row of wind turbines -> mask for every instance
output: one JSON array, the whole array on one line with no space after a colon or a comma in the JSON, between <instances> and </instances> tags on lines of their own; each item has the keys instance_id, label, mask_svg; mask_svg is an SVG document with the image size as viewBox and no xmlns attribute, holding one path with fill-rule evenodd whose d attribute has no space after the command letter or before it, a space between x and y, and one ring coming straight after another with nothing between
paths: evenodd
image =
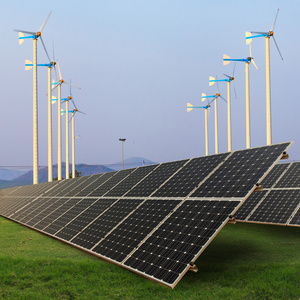
<instances>
[{"instance_id":1,"label":"row of wind turbines","mask_svg":"<svg viewBox=\"0 0 300 300\"><path fill-rule=\"evenodd\" d=\"M33 62L25 59L25 70L27 71L33 68L33 184L39 184L38 171L39 164L38 145L38 108L37 85L37 67L40 66L48 67L48 180L50 183L53 179L52 169L53 165L52 152L53 154L52 135L52 104L58 101L58 156L57 160L58 168L58 180L62 180L62 152L61 129L61 115L66 113L66 180L69 176L69 112L72 116L72 178L75 178L75 114L78 112L85 114L78 110L72 97L71 87L80 88L72 84L65 81L62 77L60 69L59 62L55 62L54 53L53 54L53 62L50 58L42 38L42 32L51 14L51 11L37 32L18 30L13 30L19 32L19 46L23 43L25 39L33 39ZM37 64L37 40L39 39L46 53L49 63L41 64ZM64 84L70 86L70 95L66 98L61 98L61 86ZM57 64L59 75L59 82L51 81L51 72L53 67L56 73L55 66ZM58 90L58 97L56 98L52 95L52 91L57 88ZM69 111L69 100L73 103L74 108ZM66 107L63 111L61 107L62 102L66 102Z\"/></svg>"},{"instance_id":2,"label":"row of wind turbines","mask_svg":"<svg viewBox=\"0 0 300 300\"><path fill-rule=\"evenodd\" d=\"M266 47L266 121L267 145L272 144L271 119L271 95L270 72L270 37L272 38L275 45L282 60L284 60L274 37L274 30L279 10L278 8L271 30L267 32L245 32L246 43L249 47L250 53L250 57L239 59L232 59L226 54L223 55L223 65L228 65L231 61L238 62L245 62L246 90L246 147L251 148L250 133L250 100L249 77L249 66L251 62L258 71L258 68L253 59L251 51L251 43L253 38L265 37ZM210 107L212 102L214 102L215 112L215 153L217 154L219 150L218 147L218 125L217 100L219 97L226 102L226 100L222 97L219 92L214 95L207 96L206 94L202 93L202 101L208 100L208 104L204 106L194 106L187 102L187 113L195 108L200 108L205 109L205 143L206 155L208 155L208 121L207 112ZM224 74L227 78L218 80L211 76L209 78L209 86L211 86L217 82L227 82L227 105L228 127L228 151L230 152L232 147L231 134L231 110L230 87L231 81L235 92L234 81L235 64L233 70L233 75L231 76ZM236 91L235 96L236 98Z\"/></svg>"}]
</instances>

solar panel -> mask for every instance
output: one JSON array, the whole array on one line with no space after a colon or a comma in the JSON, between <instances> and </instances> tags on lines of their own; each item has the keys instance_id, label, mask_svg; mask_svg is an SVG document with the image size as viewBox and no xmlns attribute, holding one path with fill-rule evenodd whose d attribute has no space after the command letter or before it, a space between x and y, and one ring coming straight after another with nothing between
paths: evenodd
<instances>
[{"instance_id":1,"label":"solar panel","mask_svg":"<svg viewBox=\"0 0 300 300\"><path fill-rule=\"evenodd\" d=\"M121 197L122 196L126 193L139 182L148 175L156 168L159 166L157 165L151 165L149 166L139 167L135 169L136 170L132 173L126 178L107 193L106 196L117 197Z\"/></svg>"},{"instance_id":2,"label":"solar panel","mask_svg":"<svg viewBox=\"0 0 300 300\"><path fill-rule=\"evenodd\" d=\"M253 193L243 204L235 214L235 219L239 221L272 224L285 225L300 226L299 216L297 210L300 205L300 182L299 178L300 174L300 162L296 162L292 163L277 164L262 182L262 184L264 191Z\"/></svg>"},{"instance_id":3,"label":"solar panel","mask_svg":"<svg viewBox=\"0 0 300 300\"><path fill-rule=\"evenodd\" d=\"M293 162L290 167L283 176L280 180L275 186L277 188L295 188L300 187L300 162Z\"/></svg>"},{"instance_id":4,"label":"solar panel","mask_svg":"<svg viewBox=\"0 0 300 300\"><path fill-rule=\"evenodd\" d=\"M233 152L226 160L190 197L245 197L253 187L253 184L258 183L262 177L269 169L273 162L277 159L279 155L283 153L287 147L288 143L274 145L243 150Z\"/></svg>"},{"instance_id":5,"label":"solar panel","mask_svg":"<svg viewBox=\"0 0 300 300\"><path fill-rule=\"evenodd\" d=\"M214 155L196 158L191 159L187 164L182 167L177 173L172 176L168 182L167 182L154 193L152 197L184 197L188 196L190 192L202 182L215 168L219 166L222 161L230 154L228 153L224 153L222 154Z\"/></svg>"},{"instance_id":6,"label":"solar panel","mask_svg":"<svg viewBox=\"0 0 300 300\"><path fill-rule=\"evenodd\" d=\"M263 188L271 188L278 179L279 181L279 179L290 165L289 163L284 163L282 164L277 164L266 177L262 182L261 185L262 183Z\"/></svg>"},{"instance_id":7,"label":"solar panel","mask_svg":"<svg viewBox=\"0 0 300 300\"><path fill-rule=\"evenodd\" d=\"M255 210L250 217L249 221L265 223L286 224L292 214L295 210L299 204L300 198L300 189L298 190L272 190Z\"/></svg>"},{"instance_id":8,"label":"solar panel","mask_svg":"<svg viewBox=\"0 0 300 300\"><path fill-rule=\"evenodd\" d=\"M283 152L289 148L290 143L274 145L238 151L205 157L106 173L102 175L71 179L60 182L37 197L12 197L14 204L8 208L10 218L45 233L83 249L104 259L108 260L169 287L173 288L190 268L198 257L255 188L256 184L262 181L281 157ZM22 189L25 194L36 189ZM4 213L0 205L0 214Z\"/></svg>"},{"instance_id":9,"label":"solar panel","mask_svg":"<svg viewBox=\"0 0 300 300\"><path fill-rule=\"evenodd\" d=\"M181 160L183 161L178 161L174 162L166 163L160 165L150 174L131 190L126 194L126 197L146 197L150 195L157 189L172 175L184 165L188 160Z\"/></svg>"},{"instance_id":10,"label":"solar panel","mask_svg":"<svg viewBox=\"0 0 300 300\"><path fill-rule=\"evenodd\" d=\"M254 192L246 199L242 205L235 214L234 216L236 220L241 221L245 221L248 219L247 218L258 204L265 196L267 193L267 191L260 191L258 192Z\"/></svg>"}]
</instances>

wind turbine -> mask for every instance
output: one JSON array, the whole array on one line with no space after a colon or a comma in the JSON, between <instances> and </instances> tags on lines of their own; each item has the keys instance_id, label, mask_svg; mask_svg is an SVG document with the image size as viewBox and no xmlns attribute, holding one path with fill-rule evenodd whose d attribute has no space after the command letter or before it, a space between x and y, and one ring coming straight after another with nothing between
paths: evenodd
<instances>
[{"instance_id":1,"label":"wind turbine","mask_svg":"<svg viewBox=\"0 0 300 300\"><path fill-rule=\"evenodd\" d=\"M52 61L47 64L37 64L37 66L47 66L48 68L48 182L53 182L52 169L52 120L52 109L51 105L53 97L52 97L51 76L51 70L53 66L55 70L56 61ZM32 61L26 60L25 61L25 70L27 71L31 69L33 65Z\"/></svg>"},{"instance_id":2,"label":"wind turbine","mask_svg":"<svg viewBox=\"0 0 300 300\"><path fill-rule=\"evenodd\" d=\"M279 9L278 9L271 29L269 32L246 32L246 44L250 44L253 38L261 37L265 37L266 47L266 114L267 136L267 145L270 145L272 142L271 121L271 96L270 75L270 48L269 41L271 36L272 38L274 43L282 60L283 60L281 53L274 37L274 31L275 25L279 11ZM258 34L253 36L252 35L252 34L250 33Z\"/></svg>"},{"instance_id":3,"label":"wind turbine","mask_svg":"<svg viewBox=\"0 0 300 300\"><path fill-rule=\"evenodd\" d=\"M210 106L209 104L205 106L193 106L192 104L188 103L187 104L187 112L189 112L195 108L204 108L205 110L205 143L206 155L208 155L208 125L207 110Z\"/></svg>"},{"instance_id":4,"label":"wind turbine","mask_svg":"<svg viewBox=\"0 0 300 300\"><path fill-rule=\"evenodd\" d=\"M48 57L49 58L48 54L41 35L43 29L47 21L51 14L51 11L37 32L26 31L22 30L13 30L19 32L19 46L24 42L24 39L31 38L33 39L33 184L38 184L38 164L39 166L38 159L38 113L37 90L37 39L39 38ZM28 34L28 36L24 36L24 34Z\"/></svg>"},{"instance_id":5,"label":"wind turbine","mask_svg":"<svg viewBox=\"0 0 300 300\"><path fill-rule=\"evenodd\" d=\"M218 154L218 129L217 112L217 100L220 96L226 103L226 100L221 96L219 92L218 93L214 95L210 95L208 96L204 93L202 93L202 101L204 101L209 98L213 99L207 104L210 105L213 101L215 105L215 153Z\"/></svg>"},{"instance_id":6,"label":"wind turbine","mask_svg":"<svg viewBox=\"0 0 300 300\"><path fill-rule=\"evenodd\" d=\"M231 107L230 88L230 83L232 82L234 89L236 99L237 98L235 89L234 84L234 76L235 66L234 64L233 75L231 76L224 74L224 75L229 78L223 79L215 79L214 77L210 76L209 79L209 86L211 86L216 82L227 82L227 105L228 123L228 150L230 153L232 148L231 135Z\"/></svg>"},{"instance_id":7,"label":"wind turbine","mask_svg":"<svg viewBox=\"0 0 300 300\"><path fill-rule=\"evenodd\" d=\"M62 155L61 136L61 85L64 83L70 86L80 89L80 88L76 86L66 82L62 79L59 63L57 60L57 64L59 73L59 81L53 88L54 90L57 86L58 88L58 180L62 180L62 171L61 167L62 159ZM67 142L66 147L67 152L68 150L68 134L66 131L66 140ZM68 161L68 155L67 153L66 164L66 170L70 167L67 165ZM68 119L68 104L66 107L66 111L67 117Z\"/></svg>"},{"instance_id":8,"label":"wind turbine","mask_svg":"<svg viewBox=\"0 0 300 300\"><path fill-rule=\"evenodd\" d=\"M249 44L250 53L250 57L244 58L246 59L230 59L229 55L224 54L223 57L223 65L229 64L231 60L232 61L245 62L246 86L246 147L249 148L251 147L250 134L250 99L249 80L249 64L252 62L256 69L258 70L258 68L254 61L254 60L251 53L251 45Z\"/></svg>"}]
</instances>

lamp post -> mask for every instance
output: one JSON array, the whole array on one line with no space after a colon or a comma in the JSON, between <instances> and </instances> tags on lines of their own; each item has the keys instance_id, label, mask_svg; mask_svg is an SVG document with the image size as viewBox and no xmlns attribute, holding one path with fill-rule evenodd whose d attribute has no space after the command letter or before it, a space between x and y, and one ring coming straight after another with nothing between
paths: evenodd
<instances>
[{"instance_id":1,"label":"lamp post","mask_svg":"<svg viewBox=\"0 0 300 300\"><path fill-rule=\"evenodd\" d=\"M126 140L125 138L121 138L118 140L122 142L122 169L124 169L124 152L123 145Z\"/></svg>"}]
</instances>

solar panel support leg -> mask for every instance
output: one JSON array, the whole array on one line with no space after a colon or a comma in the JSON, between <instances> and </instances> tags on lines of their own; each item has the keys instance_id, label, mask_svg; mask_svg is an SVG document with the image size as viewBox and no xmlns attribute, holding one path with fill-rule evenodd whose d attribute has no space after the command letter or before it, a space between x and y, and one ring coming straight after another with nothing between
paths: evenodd
<instances>
[{"instance_id":1,"label":"solar panel support leg","mask_svg":"<svg viewBox=\"0 0 300 300\"><path fill-rule=\"evenodd\" d=\"M234 216L229 216L229 219L227 223L230 224L236 224L236 218L235 220Z\"/></svg>"},{"instance_id":2,"label":"solar panel support leg","mask_svg":"<svg viewBox=\"0 0 300 300\"><path fill-rule=\"evenodd\" d=\"M260 184L256 184L256 187L254 191L256 192L260 192L263 191L263 186Z\"/></svg>"},{"instance_id":3,"label":"solar panel support leg","mask_svg":"<svg viewBox=\"0 0 300 300\"><path fill-rule=\"evenodd\" d=\"M196 272L194 273L198 272L198 267L192 262L191 261L189 271Z\"/></svg>"},{"instance_id":4,"label":"solar panel support leg","mask_svg":"<svg viewBox=\"0 0 300 300\"><path fill-rule=\"evenodd\" d=\"M281 159L288 159L289 158L289 154L287 152L283 152Z\"/></svg>"}]
</instances>

